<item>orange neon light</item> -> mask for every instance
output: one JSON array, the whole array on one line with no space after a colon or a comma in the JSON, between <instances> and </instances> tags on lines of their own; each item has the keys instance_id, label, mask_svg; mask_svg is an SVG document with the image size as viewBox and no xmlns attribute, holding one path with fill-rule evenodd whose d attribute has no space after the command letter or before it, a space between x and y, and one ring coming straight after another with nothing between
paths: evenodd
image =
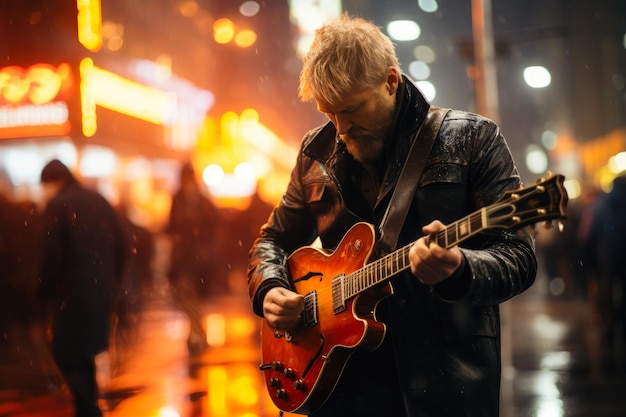
<instances>
[{"instance_id":1,"label":"orange neon light","mask_svg":"<svg viewBox=\"0 0 626 417\"><path fill-rule=\"evenodd\" d=\"M43 63L39 63L26 68L12 66L0 68L0 138L14 138L44 136L55 136L69 134L71 129L68 101L72 98L74 90L74 79L70 64L63 63L56 67Z\"/></svg>"},{"instance_id":2,"label":"orange neon light","mask_svg":"<svg viewBox=\"0 0 626 417\"><path fill-rule=\"evenodd\" d=\"M24 104L42 104L49 103L58 99L69 99L73 93L74 81L70 65L66 63L62 63L57 67L43 63L39 63L26 68L15 66L11 66L0 68L0 105L7 104L17 105Z\"/></svg>"}]
</instances>

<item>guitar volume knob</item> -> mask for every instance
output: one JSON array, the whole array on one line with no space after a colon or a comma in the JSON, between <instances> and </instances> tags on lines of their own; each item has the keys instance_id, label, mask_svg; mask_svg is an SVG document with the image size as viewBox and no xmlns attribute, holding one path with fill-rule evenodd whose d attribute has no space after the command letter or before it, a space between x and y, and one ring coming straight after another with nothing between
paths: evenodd
<instances>
[{"instance_id":1,"label":"guitar volume knob","mask_svg":"<svg viewBox=\"0 0 626 417\"><path fill-rule=\"evenodd\" d=\"M305 387L304 383L302 379L299 379L293 382L293 388L296 390L304 392L305 391Z\"/></svg>"},{"instance_id":2,"label":"guitar volume knob","mask_svg":"<svg viewBox=\"0 0 626 417\"><path fill-rule=\"evenodd\" d=\"M278 389L276 392L276 397L279 399L286 400L288 399L288 395L286 391L283 389Z\"/></svg>"},{"instance_id":3,"label":"guitar volume knob","mask_svg":"<svg viewBox=\"0 0 626 417\"><path fill-rule=\"evenodd\" d=\"M283 374L286 378L291 379L293 380L295 377L295 373L292 368L285 368L283 372Z\"/></svg>"},{"instance_id":4,"label":"guitar volume knob","mask_svg":"<svg viewBox=\"0 0 626 417\"><path fill-rule=\"evenodd\" d=\"M281 385L279 379L277 378L272 377L271 379L270 377L270 381L269 383L271 387L274 387L279 388Z\"/></svg>"}]
</instances>

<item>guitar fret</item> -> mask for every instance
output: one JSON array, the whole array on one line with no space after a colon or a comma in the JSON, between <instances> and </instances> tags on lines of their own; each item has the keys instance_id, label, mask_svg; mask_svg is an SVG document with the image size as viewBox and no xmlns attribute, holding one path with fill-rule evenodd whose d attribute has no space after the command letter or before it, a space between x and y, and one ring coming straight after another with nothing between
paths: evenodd
<instances>
[{"instance_id":1,"label":"guitar fret","mask_svg":"<svg viewBox=\"0 0 626 417\"><path fill-rule=\"evenodd\" d=\"M345 278L347 279L346 280L345 284L346 288L346 295L347 297L351 297L354 291L354 287L353 289L355 278L354 280L354 276L349 276Z\"/></svg>"},{"instance_id":2,"label":"guitar fret","mask_svg":"<svg viewBox=\"0 0 626 417\"><path fill-rule=\"evenodd\" d=\"M378 281L379 277L379 268L376 267L378 263L378 261L376 262L374 262L371 267L372 273L371 275L374 282Z\"/></svg>"},{"instance_id":3,"label":"guitar fret","mask_svg":"<svg viewBox=\"0 0 626 417\"><path fill-rule=\"evenodd\" d=\"M456 224L453 224L445 229L444 230L446 238L445 247L448 247L452 244L449 242L456 242L456 233L457 229Z\"/></svg>"},{"instance_id":4,"label":"guitar fret","mask_svg":"<svg viewBox=\"0 0 626 417\"><path fill-rule=\"evenodd\" d=\"M372 268L367 268L363 270L363 274L359 275L359 288L362 284L364 279L367 279L368 274L367 272Z\"/></svg>"},{"instance_id":5,"label":"guitar fret","mask_svg":"<svg viewBox=\"0 0 626 417\"><path fill-rule=\"evenodd\" d=\"M471 216L472 220L471 223L471 227L472 231L474 230L478 230L482 229L483 225L482 211Z\"/></svg>"},{"instance_id":6,"label":"guitar fret","mask_svg":"<svg viewBox=\"0 0 626 417\"><path fill-rule=\"evenodd\" d=\"M472 229L471 218L464 218L460 223L459 233L460 237L464 237L470 234Z\"/></svg>"},{"instance_id":7,"label":"guitar fret","mask_svg":"<svg viewBox=\"0 0 626 417\"><path fill-rule=\"evenodd\" d=\"M367 279L368 274L369 276L370 270L371 268L366 267L362 269L362 274L358 274L360 275L358 277L360 282L364 281L363 280L363 279Z\"/></svg>"},{"instance_id":8,"label":"guitar fret","mask_svg":"<svg viewBox=\"0 0 626 417\"><path fill-rule=\"evenodd\" d=\"M377 281L379 281L381 276L380 267L376 268L375 269L374 280ZM374 265L377 265L377 267L380 263L380 261L379 261Z\"/></svg>"},{"instance_id":9,"label":"guitar fret","mask_svg":"<svg viewBox=\"0 0 626 417\"><path fill-rule=\"evenodd\" d=\"M359 279L357 285L356 283L357 291L358 292L360 292L362 290L363 284L364 279L368 278L366 274L361 274L360 276L359 274Z\"/></svg>"}]
</instances>

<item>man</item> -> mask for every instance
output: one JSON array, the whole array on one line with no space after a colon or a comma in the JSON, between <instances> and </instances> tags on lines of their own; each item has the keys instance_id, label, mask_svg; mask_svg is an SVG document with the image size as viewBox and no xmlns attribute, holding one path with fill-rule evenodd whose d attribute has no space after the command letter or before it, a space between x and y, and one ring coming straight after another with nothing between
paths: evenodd
<instances>
[{"instance_id":1,"label":"man","mask_svg":"<svg viewBox=\"0 0 626 417\"><path fill-rule=\"evenodd\" d=\"M40 279L39 298L42 303L47 305L52 315L52 355L74 397L76 417L93 417L102 415L97 399L97 386L95 376L95 356L108 348L109 323L115 293L123 272L125 253L124 237L118 215L102 196L81 186L66 166L56 159L46 165L41 173L44 195L47 202L44 214L44 241Z\"/></svg>"},{"instance_id":2,"label":"man","mask_svg":"<svg viewBox=\"0 0 626 417\"><path fill-rule=\"evenodd\" d=\"M225 283L222 279L223 274L217 268L217 255L216 234L219 221L217 208L207 196L200 189L193 166L190 162L185 162L180 171L180 186L173 196L166 232L170 234L172 239L172 248L168 278L173 292L190 319L191 331L188 340L189 351L193 355L201 354L207 347L206 336L202 325L201 302L224 291Z\"/></svg>"},{"instance_id":3,"label":"man","mask_svg":"<svg viewBox=\"0 0 626 417\"><path fill-rule=\"evenodd\" d=\"M398 239L398 247L410 244L410 268L390 279L395 292L377 305L376 317L388 326L381 347L371 352L355 349L329 399L312 416L497 416L499 411L500 358L500 328L498 304L526 290L533 282L537 271L532 237L501 230L487 232L448 250L421 237L496 201L505 191L519 187L520 179L505 140L493 122L475 114L452 110L448 113L437 136ZM401 73L392 42L374 24L345 16L320 28L303 63L299 91L302 100L315 100L318 108L331 122L306 134L285 194L263 227L249 254L248 282L253 308L278 335L297 327L303 310L303 296L294 292L285 259L299 247L311 244L318 237L325 248L334 249L351 226L362 220L380 226L409 147L430 106L418 89Z\"/></svg>"},{"instance_id":4,"label":"man","mask_svg":"<svg viewBox=\"0 0 626 417\"><path fill-rule=\"evenodd\" d=\"M219 275L216 271L216 241L215 237L219 222L219 213L217 208L209 198L202 192L197 181L195 171L191 162L183 163L180 172L180 186L173 196L169 219L166 230L172 237L172 250L169 274L169 278L173 287L190 296L194 296L199 299L207 297L223 291L222 284L219 280Z\"/></svg>"},{"instance_id":5,"label":"man","mask_svg":"<svg viewBox=\"0 0 626 417\"><path fill-rule=\"evenodd\" d=\"M612 183L613 187L609 193L598 198L590 212L588 230L581 230L581 240L582 252L585 256L584 263L587 269L596 276L598 288L597 301L597 309L600 314L602 337L610 345L615 344L616 330L626 336L626 265L623 259L624 251L622 246L626 235L626 218L624 214L626 210L626 174L622 174L614 179Z\"/></svg>"}]
</instances>

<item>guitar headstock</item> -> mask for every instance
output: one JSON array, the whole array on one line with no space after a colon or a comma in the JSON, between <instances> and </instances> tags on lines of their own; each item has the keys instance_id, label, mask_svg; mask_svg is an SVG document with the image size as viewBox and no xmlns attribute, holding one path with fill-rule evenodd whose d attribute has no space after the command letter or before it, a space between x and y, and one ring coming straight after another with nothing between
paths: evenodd
<instances>
[{"instance_id":1,"label":"guitar headstock","mask_svg":"<svg viewBox=\"0 0 626 417\"><path fill-rule=\"evenodd\" d=\"M567 218L566 210L568 199L567 192L563 184L564 180L564 175L549 173L547 177L538 180L534 186L508 191L494 204L486 208L487 227L496 228L515 229L544 221L547 227L551 227L553 220Z\"/></svg>"}]
</instances>

